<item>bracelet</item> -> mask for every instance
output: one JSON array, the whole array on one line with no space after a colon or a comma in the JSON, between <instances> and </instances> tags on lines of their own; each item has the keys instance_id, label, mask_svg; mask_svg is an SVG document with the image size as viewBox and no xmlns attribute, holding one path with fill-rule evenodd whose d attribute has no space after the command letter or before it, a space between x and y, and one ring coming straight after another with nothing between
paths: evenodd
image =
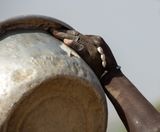
<instances>
[{"instance_id":1,"label":"bracelet","mask_svg":"<svg viewBox=\"0 0 160 132\"><path fill-rule=\"evenodd\" d=\"M101 47L97 47L97 50L101 56L102 64L102 65L105 69L106 65L106 59L103 49Z\"/></svg>"},{"instance_id":2,"label":"bracelet","mask_svg":"<svg viewBox=\"0 0 160 132\"><path fill-rule=\"evenodd\" d=\"M117 65L117 66L110 68L109 71L105 70L102 75L101 74L100 80L106 76L108 76L110 72L111 74L112 72L115 73L119 73L121 70L121 66Z\"/></svg>"}]
</instances>

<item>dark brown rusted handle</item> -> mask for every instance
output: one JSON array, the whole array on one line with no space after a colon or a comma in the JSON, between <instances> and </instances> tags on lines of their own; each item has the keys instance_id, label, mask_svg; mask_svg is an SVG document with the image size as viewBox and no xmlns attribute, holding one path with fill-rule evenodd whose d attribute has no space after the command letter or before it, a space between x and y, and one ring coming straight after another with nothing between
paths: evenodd
<instances>
[{"instance_id":1,"label":"dark brown rusted handle","mask_svg":"<svg viewBox=\"0 0 160 132\"><path fill-rule=\"evenodd\" d=\"M53 34L52 33L54 29L59 30L69 30L73 29L72 27L61 21L54 18L38 15L32 15L30 16L23 16L12 18L2 22L0 22L0 40L11 34L13 34L21 32L31 32L38 31L45 32L51 34Z\"/></svg>"}]
</instances>

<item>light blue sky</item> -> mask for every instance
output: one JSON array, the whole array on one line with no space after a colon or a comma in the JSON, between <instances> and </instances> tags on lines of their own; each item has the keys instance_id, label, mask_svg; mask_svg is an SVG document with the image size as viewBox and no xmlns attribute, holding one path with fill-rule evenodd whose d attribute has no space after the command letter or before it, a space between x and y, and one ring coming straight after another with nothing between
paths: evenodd
<instances>
[{"instance_id":1,"label":"light blue sky","mask_svg":"<svg viewBox=\"0 0 160 132\"><path fill-rule=\"evenodd\" d=\"M159 61L160 53L160 0L0 0L0 20L19 15L34 14L39 14L54 17L63 21L67 23L72 26L79 31L86 34L97 34L102 36L108 43L112 50L118 62L121 66L123 71L126 75L138 88L147 99L153 103L158 100L160 100L160 59ZM110 111L114 110L111 107Z\"/></svg>"}]
</instances>

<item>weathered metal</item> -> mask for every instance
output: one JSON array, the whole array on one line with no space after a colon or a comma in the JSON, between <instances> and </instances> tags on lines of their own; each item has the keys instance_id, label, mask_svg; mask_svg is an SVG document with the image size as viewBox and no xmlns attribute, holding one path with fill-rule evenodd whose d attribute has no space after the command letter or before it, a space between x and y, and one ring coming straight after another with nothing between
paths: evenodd
<instances>
[{"instance_id":1,"label":"weathered metal","mask_svg":"<svg viewBox=\"0 0 160 132\"><path fill-rule=\"evenodd\" d=\"M105 132L107 123L107 107L105 95L97 78L93 72L83 60L72 50L49 34L40 32L39 31L27 33L16 33L16 29L14 34L10 34L6 37L0 40L0 132L76 132Z\"/></svg>"}]
</instances>

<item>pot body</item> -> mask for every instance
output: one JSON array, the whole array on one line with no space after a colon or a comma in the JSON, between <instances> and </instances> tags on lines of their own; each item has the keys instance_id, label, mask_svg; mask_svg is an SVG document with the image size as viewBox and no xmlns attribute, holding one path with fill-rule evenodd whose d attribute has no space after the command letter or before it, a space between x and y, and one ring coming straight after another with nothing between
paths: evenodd
<instances>
[{"instance_id":1,"label":"pot body","mask_svg":"<svg viewBox=\"0 0 160 132\"><path fill-rule=\"evenodd\" d=\"M49 34L37 32L38 33L24 33L11 35L0 41L0 132L72 132L105 132L107 123L107 107L105 95L101 86L97 78L93 72L83 60L72 50Z\"/></svg>"}]
</instances>

